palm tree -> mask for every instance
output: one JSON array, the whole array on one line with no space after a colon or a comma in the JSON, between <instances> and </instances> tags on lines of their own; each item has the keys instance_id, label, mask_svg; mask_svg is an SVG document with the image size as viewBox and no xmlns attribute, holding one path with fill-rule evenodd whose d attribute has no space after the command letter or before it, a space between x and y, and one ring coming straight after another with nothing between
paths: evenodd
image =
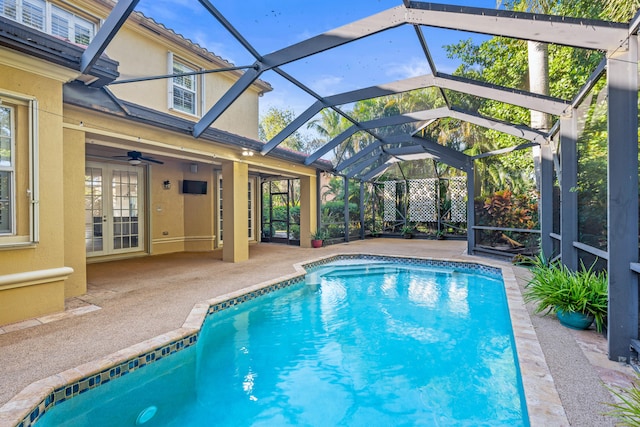
<instances>
[{"instance_id":1,"label":"palm tree","mask_svg":"<svg viewBox=\"0 0 640 427\"><path fill-rule=\"evenodd\" d=\"M640 8L640 0L604 0L603 14L603 18L614 21L625 22L629 21Z\"/></svg>"}]
</instances>

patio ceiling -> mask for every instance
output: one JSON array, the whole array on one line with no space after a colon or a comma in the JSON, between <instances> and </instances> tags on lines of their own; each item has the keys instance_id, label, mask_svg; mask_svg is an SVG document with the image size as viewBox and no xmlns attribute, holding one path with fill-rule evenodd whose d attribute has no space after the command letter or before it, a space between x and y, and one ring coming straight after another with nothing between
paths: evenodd
<instances>
[{"instance_id":1,"label":"patio ceiling","mask_svg":"<svg viewBox=\"0 0 640 427\"><path fill-rule=\"evenodd\" d=\"M261 153L266 155L325 109L330 109L353 124L349 128L313 152L305 160L306 165L312 164L351 137L361 132L374 142L335 164L335 173L346 173L348 177L366 181L376 177L394 162L431 157L462 170L468 170L473 159L463 153L417 136L417 131L435 121L450 118L506 133L524 139L527 143L481 155L476 158L547 143L549 135L524 125L500 121L451 106L446 90L514 105L560 117L571 115L572 100L565 100L458 77L438 71L425 32L433 28L456 30L492 36L500 36L602 51L608 53L624 48L631 29L625 24L491 9L406 1L399 5L334 28L300 42L263 54L208 0L199 0L202 5L246 51L255 61L232 86L193 127L192 135L198 139L232 105L237 98L265 73L272 72L310 97L314 102L288 126L263 146ZM394 37L401 28L413 29L415 46L419 46L417 54L423 58L431 70L419 76L390 82L379 82L371 86L325 96L304 83L304 74L290 72L286 67L383 33ZM444 106L429 110L412 112L359 122L343 107L350 103L424 88L435 88L441 96ZM120 0L82 58L83 72L87 73L137 4L139 0ZM379 132L380 128L397 129L397 133Z\"/></svg>"}]
</instances>

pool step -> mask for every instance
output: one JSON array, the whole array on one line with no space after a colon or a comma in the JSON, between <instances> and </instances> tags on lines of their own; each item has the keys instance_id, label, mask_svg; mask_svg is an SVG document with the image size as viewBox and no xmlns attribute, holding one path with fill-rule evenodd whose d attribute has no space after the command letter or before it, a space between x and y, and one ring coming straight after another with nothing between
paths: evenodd
<instances>
[{"instance_id":1,"label":"pool step","mask_svg":"<svg viewBox=\"0 0 640 427\"><path fill-rule=\"evenodd\" d=\"M341 277L349 277L367 275L367 276L378 275L397 274L405 270L414 271L419 270L433 273L437 276L450 276L457 271L444 268L426 266L406 266L388 263L369 263L365 264L354 264L332 265L324 266L315 271L308 273L306 283L316 285L321 283L322 278Z\"/></svg>"}]
</instances>

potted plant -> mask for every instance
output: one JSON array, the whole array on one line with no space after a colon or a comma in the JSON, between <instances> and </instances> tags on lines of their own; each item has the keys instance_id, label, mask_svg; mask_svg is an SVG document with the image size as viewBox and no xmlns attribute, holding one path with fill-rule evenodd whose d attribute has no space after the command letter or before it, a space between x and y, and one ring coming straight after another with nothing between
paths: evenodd
<instances>
[{"instance_id":1,"label":"potted plant","mask_svg":"<svg viewBox=\"0 0 640 427\"><path fill-rule=\"evenodd\" d=\"M604 325L608 307L607 284L606 274L594 272L592 265L588 270L582 264L579 271L571 271L564 265L547 261L542 254L530 260L531 266L532 278L526 286L523 295L525 302L536 302L535 312L555 313L560 323L567 327L575 329L586 329L595 321L597 331L601 332Z\"/></svg>"},{"instance_id":2,"label":"potted plant","mask_svg":"<svg viewBox=\"0 0 640 427\"><path fill-rule=\"evenodd\" d=\"M311 244L313 248L318 248L323 246L324 241L327 237L327 233L323 230L319 229L317 230L311 234Z\"/></svg>"},{"instance_id":3,"label":"potted plant","mask_svg":"<svg viewBox=\"0 0 640 427\"><path fill-rule=\"evenodd\" d=\"M413 236L413 227L409 226L410 225L406 225L401 228L401 233L405 239L411 239Z\"/></svg>"}]
</instances>

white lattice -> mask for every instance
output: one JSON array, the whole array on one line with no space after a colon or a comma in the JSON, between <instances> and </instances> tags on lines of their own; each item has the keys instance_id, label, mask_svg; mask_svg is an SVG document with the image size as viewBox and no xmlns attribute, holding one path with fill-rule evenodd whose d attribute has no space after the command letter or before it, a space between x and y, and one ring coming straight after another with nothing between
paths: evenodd
<instances>
[{"instance_id":1,"label":"white lattice","mask_svg":"<svg viewBox=\"0 0 640 427\"><path fill-rule=\"evenodd\" d=\"M383 201L384 199L384 210L383 221L396 221L396 181L385 181L384 184Z\"/></svg>"},{"instance_id":2,"label":"white lattice","mask_svg":"<svg viewBox=\"0 0 640 427\"><path fill-rule=\"evenodd\" d=\"M465 201L465 198L467 194L466 183L466 177L452 177L449 181L449 185L448 190L451 203L451 222L466 222L467 216L467 205Z\"/></svg>"},{"instance_id":3,"label":"white lattice","mask_svg":"<svg viewBox=\"0 0 640 427\"><path fill-rule=\"evenodd\" d=\"M424 179L409 180L409 219L413 222L434 222L438 220L437 201L437 187L438 179L432 178Z\"/></svg>"}]
</instances>

